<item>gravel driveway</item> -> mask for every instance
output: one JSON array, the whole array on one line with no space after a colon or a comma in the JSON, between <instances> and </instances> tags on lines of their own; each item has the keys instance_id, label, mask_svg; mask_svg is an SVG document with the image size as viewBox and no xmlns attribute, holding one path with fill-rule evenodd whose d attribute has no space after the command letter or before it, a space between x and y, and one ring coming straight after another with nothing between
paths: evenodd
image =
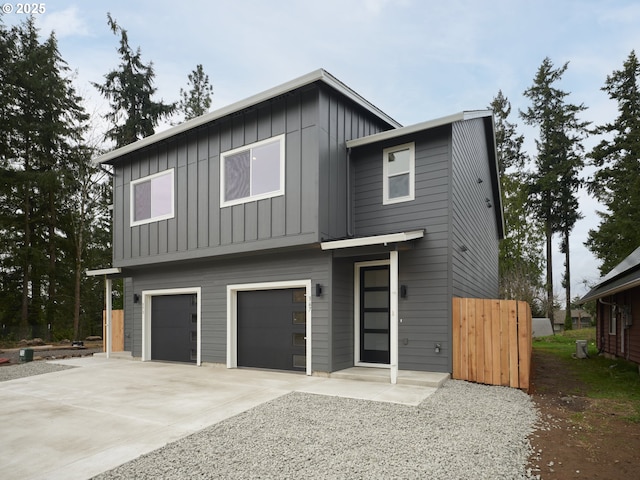
<instances>
[{"instance_id":1,"label":"gravel driveway","mask_svg":"<svg viewBox=\"0 0 640 480\"><path fill-rule=\"evenodd\" d=\"M295 392L276 399L205 429L99 475L95 479L182 479L186 478L217 479L487 479L535 479L526 468L531 449L528 437L534 430L538 415L531 398L521 391L504 387L494 387L451 380L417 407ZM64 369L70 367L42 362L31 362L26 364L0 368L0 381Z\"/></svg>"},{"instance_id":2,"label":"gravel driveway","mask_svg":"<svg viewBox=\"0 0 640 480\"><path fill-rule=\"evenodd\" d=\"M533 431L537 415L531 399L522 391L501 387L492 387L459 381L450 381L417 407L300 393L291 393L210 427L100 475L94 479L182 479L186 478L261 479L493 479L533 479L525 469L531 448L527 437Z\"/></svg>"}]
</instances>

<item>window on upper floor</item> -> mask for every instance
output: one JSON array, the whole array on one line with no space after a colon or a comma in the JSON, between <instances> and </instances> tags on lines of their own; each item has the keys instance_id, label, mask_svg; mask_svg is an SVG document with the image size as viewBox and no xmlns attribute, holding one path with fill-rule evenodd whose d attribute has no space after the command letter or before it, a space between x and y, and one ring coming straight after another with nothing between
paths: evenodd
<instances>
[{"instance_id":1,"label":"window on upper floor","mask_svg":"<svg viewBox=\"0 0 640 480\"><path fill-rule=\"evenodd\" d=\"M226 152L221 155L221 207L229 206L277 196L284 194L285 154L285 135L275 137Z\"/></svg>"},{"instance_id":2,"label":"window on upper floor","mask_svg":"<svg viewBox=\"0 0 640 480\"><path fill-rule=\"evenodd\" d=\"M383 205L391 204L414 200L415 194L415 143L408 143L383 150Z\"/></svg>"},{"instance_id":3,"label":"window on upper floor","mask_svg":"<svg viewBox=\"0 0 640 480\"><path fill-rule=\"evenodd\" d=\"M139 225L156 221L172 218L174 217L174 168L132 181L130 185L131 226Z\"/></svg>"}]
</instances>

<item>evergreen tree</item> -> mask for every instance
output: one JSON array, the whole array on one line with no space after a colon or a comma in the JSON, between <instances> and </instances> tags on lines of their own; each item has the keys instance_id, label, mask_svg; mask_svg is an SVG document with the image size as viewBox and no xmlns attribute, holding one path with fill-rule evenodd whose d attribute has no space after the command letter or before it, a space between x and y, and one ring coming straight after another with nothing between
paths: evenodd
<instances>
[{"instance_id":1,"label":"evergreen tree","mask_svg":"<svg viewBox=\"0 0 640 480\"><path fill-rule=\"evenodd\" d=\"M180 88L180 100L178 103L178 110L182 112L185 120L189 120L207 113L211 105L211 97L213 93L213 88L209 83L209 77L204 72L202 64L198 64L195 70L188 75L188 84L191 88L188 92Z\"/></svg>"},{"instance_id":2,"label":"evergreen tree","mask_svg":"<svg viewBox=\"0 0 640 480\"><path fill-rule=\"evenodd\" d=\"M509 121L512 105L500 90L490 105L494 113L497 148L505 224L505 238L500 242L499 253L500 287L501 297L527 301L535 311L540 312L540 303L537 298L541 283L543 259L541 249L542 237L539 226L531 214L528 202L528 174L525 170L526 156L522 151L524 137L517 134L517 126Z\"/></svg>"},{"instance_id":3,"label":"evergreen tree","mask_svg":"<svg viewBox=\"0 0 640 480\"><path fill-rule=\"evenodd\" d=\"M602 90L608 93L610 99L615 100L618 105L618 117L612 122L596 128L596 133L607 134L607 139L601 141L590 153L593 163L598 169L589 185L589 191L606 206L607 212L597 212L602 221L596 230L590 230L586 245L602 263L599 269L603 275L608 272L640 245L640 64L634 50L631 51L621 70L615 71L608 77Z\"/></svg>"},{"instance_id":4,"label":"evergreen tree","mask_svg":"<svg viewBox=\"0 0 640 480\"><path fill-rule=\"evenodd\" d=\"M142 62L140 47L135 51L129 46L127 31L120 27L108 13L108 25L114 34L120 34L120 45L118 51L121 61L119 67L105 75L105 84L92 83L105 98L110 101L111 111L105 115L105 119L113 126L106 132L105 138L114 141L117 148L126 145L153 134L155 128L161 120L170 116L176 109L175 103L168 104L153 101L152 97L158 90L153 86L155 75L152 63L146 64Z\"/></svg>"},{"instance_id":5,"label":"evergreen tree","mask_svg":"<svg viewBox=\"0 0 640 480\"><path fill-rule=\"evenodd\" d=\"M586 133L588 122L583 122L578 119L578 115L587 108L583 104L577 105L566 102L567 93L554 86L560 80L567 69L568 63L555 70L550 58L545 58L538 70L532 86L525 91L524 95L531 100L532 104L526 111L520 113L525 123L539 127L539 137L536 141L537 151L535 162L536 170L533 174L530 185L530 196L536 217L544 226L546 249L546 261L547 317L553 318L552 236L556 233L561 233L562 237L561 249L565 256L565 270L562 284L565 288L567 311L565 326L570 328L571 323L570 312L570 260L569 237L575 223L580 218L576 193L582 182L579 174L584 164L581 141Z\"/></svg>"},{"instance_id":6,"label":"evergreen tree","mask_svg":"<svg viewBox=\"0 0 640 480\"><path fill-rule=\"evenodd\" d=\"M33 17L2 35L10 53L1 67L4 83L0 116L3 138L0 154L0 176L3 180L1 187L0 231L4 240L0 247L5 285L15 289L19 282L20 312L19 320L21 335L27 336L34 327L39 327L41 335L47 325L52 327L65 315L59 309L65 297L59 290L67 275L59 268L64 255L61 215L70 184L68 165L73 163L77 147L81 142L87 118L69 79L64 76L70 70L60 56L54 34L41 44ZM15 302L16 290L7 295Z\"/></svg>"}]
</instances>

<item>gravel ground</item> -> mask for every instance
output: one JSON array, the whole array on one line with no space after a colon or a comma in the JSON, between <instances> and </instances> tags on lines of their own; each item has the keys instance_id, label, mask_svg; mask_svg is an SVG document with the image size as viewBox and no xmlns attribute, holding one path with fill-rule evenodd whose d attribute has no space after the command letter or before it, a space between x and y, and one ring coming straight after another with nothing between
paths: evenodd
<instances>
[{"instance_id":1,"label":"gravel ground","mask_svg":"<svg viewBox=\"0 0 640 480\"><path fill-rule=\"evenodd\" d=\"M522 391L501 387L492 387L459 381L450 381L417 407L299 393L291 393L191 435L98 476L93 479L182 479L186 478L263 479L444 479L534 479L525 467L531 450L528 438L538 417L531 399Z\"/></svg>"},{"instance_id":2,"label":"gravel ground","mask_svg":"<svg viewBox=\"0 0 640 480\"><path fill-rule=\"evenodd\" d=\"M21 364L13 365L0 366L0 382L10 380L53 372L76 367L61 365L49 364L42 361L35 361Z\"/></svg>"},{"instance_id":3,"label":"gravel ground","mask_svg":"<svg viewBox=\"0 0 640 480\"><path fill-rule=\"evenodd\" d=\"M102 347L76 348L53 346L51 348L45 349L34 349L34 361L24 363L20 363L19 355L20 349L12 349L0 351L0 357L9 359L11 363L5 364L0 364L0 382L25 377L43 374L75 367L49 364L43 360L50 360L93 355L95 353L102 352ZM34 347L23 347L26 348L32 348Z\"/></svg>"}]
</instances>

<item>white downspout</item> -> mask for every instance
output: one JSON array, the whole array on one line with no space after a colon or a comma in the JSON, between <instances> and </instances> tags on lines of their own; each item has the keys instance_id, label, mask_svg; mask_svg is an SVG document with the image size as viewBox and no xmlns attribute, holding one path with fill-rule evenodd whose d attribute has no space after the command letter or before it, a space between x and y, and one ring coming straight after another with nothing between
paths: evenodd
<instances>
[{"instance_id":1,"label":"white downspout","mask_svg":"<svg viewBox=\"0 0 640 480\"><path fill-rule=\"evenodd\" d=\"M390 368L390 378L391 384L396 384L398 376L398 301L398 251L391 251L390 254Z\"/></svg>"}]
</instances>

